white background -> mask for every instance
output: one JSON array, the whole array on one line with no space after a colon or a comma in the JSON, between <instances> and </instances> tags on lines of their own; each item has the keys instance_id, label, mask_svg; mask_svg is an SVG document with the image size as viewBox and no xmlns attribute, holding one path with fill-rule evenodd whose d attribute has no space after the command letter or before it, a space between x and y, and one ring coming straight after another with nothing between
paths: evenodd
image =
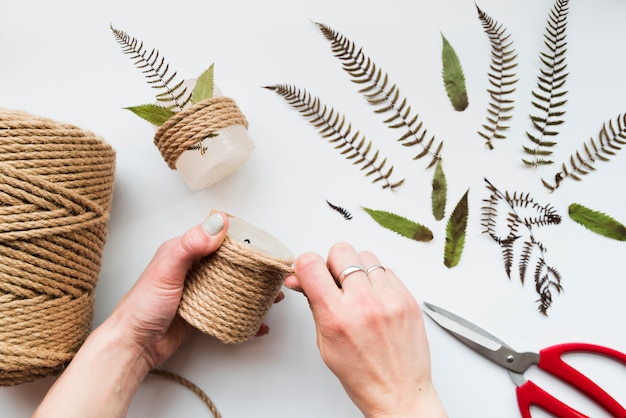
<instances>
[{"instance_id":1,"label":"white background","mask_svg":"<svg viewBox=\"0 0 626 418\"><path fill-rule=\"evenodd\" d=\"M359 249L371 249L402 278L418 300L432 302L476 322L519 350L537 350L552 344L571 341L592 342L625 351L623 256L626 244L596 235L569 220L567 206L575 202L607 213L625 223L623 180L626 170L626 155L618 154L578 184L568 179L556 193L547 193L539 179L552 177L557 166L533 171L522 167L522 145L528 144L524 133L530 129L531 91L535 87L546 19L553 2L544 0L481 0L479 6L508 29L518 55L516 102L508 137L489 152L476 132L486 118L490 47L472 0L408 1L323 0L300 2L282 0L182 1L36 1L5 2L0 8L0 105L74 124L100 135L117 149L117 170L113 209L98 287L94 326L101 323L133 283L161 243L201 221L212 207L229 212L273 234L298 254L311 250L325 255L333 243L346 240ZM287 291L287 298L268 314L271 335L231 347L202 334L193 337L163 368L182 374L205 390L225 417L356 417L361 416L319 358L309 307L302 295ZM169 170L152 143L153 127L122 107L152 102L154 93L113 38L109 24L143 40L147 49L157 48L182 78L194 78L214 62L216 82L225 94L235 99L248 119L256 148L250 160L235 174L207 190L190 191L177 172ZM600 129L603 123L626 111L626 88L623 83L626 3L622 0L570 1L566 120L553 158L560 163ZM392 79L431 132L444 141L444 159L449 189L447 214L469 187L470 215L465 251L458 266L449 270L442 263L446 221L435 221L430 210L431 170L425 170L426 161L412 161L415 150L395 144L396 133L386 128L358 94L313 21L323 22L355 41ZM563 275L564 294L557 296L547 318L537 312L533 285L505 275L499 247L481 231L480 208L486 196L485 177L502 190L528 192L541 204L551 203L563 217L563 224L536 231L548 250L547 258ZM427 319L435 383L451 417L518 417L514 386L504 371L471 352ZM347 161L278 95L260 87L285 82L306 89L343 113L386 156L406 182L396 193L380 189ZM133 417L209 416L196 396L175 384L150 376L142 385L129 413ZM442 88L440 31L452 43L464 67L471 106L462 114L453 110ZM576 355L570 359L626 405L626 370L621 363ZM378 226L359 206L395 212L431 227L435 239L428 243L413 242ZM1 416L28 417L54 380L0 389ZM528 374L545 387L594 416L604 416L597 409L538 372ZM347 221L327 207L325 199L351 210L355 219Z\"/></svg>"}]
</instances>

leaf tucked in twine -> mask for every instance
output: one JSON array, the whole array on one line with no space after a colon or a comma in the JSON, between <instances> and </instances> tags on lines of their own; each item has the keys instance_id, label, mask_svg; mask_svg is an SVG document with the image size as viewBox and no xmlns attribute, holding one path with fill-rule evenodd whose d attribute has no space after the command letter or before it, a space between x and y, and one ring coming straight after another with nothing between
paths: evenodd
<instances>
[{"instance_id":1,"label":"leaf tucked in twine","mask_svg":"<svg viewBox=\"0 0 626 418\"><path fill-rule=\"evenodd\" d=\"M433 235L431 230L424 226L399 215L389 212L371 209L363 207L364 210L378 223L385 228L397 233L400 235L411 239L417 241L427 242L433 240Z\"/></svg>"},{"instance_id":2,"label":"leaf tucked in twine","mask_svg":"<svg viewBox=\"0 0 626 418\"><path fill-rule=\"evenodd\" d=\"M462 111L468 107L469 103L466 89L464 73L459 59L454 49L444 35L441 34L443 43L442 50L442 75L445 89L451 103L455 110Z\"/></svg>"},{"instance_id":3,"label":"leaf tucked in twine","mask_svg":"<svg viewBox=\"0 0 626 418\"><path fill-rule=\"evenodd\" d=\"M626 227L621 223L604 213L590 209L580 204L573 203L569 206L568 211L571 219L593 232L611 239L622 241L626 241Z\"/></svg>"}]
</instances>

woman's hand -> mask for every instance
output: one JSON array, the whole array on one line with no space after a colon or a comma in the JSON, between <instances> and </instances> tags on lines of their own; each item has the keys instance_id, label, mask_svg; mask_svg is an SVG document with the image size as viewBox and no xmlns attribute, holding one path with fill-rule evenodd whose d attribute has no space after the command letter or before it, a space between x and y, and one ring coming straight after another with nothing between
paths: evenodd
<instances>
[{"instance_id":1,"label":"woman's hand","mask_svg":"<svg viewBox=\"0 0 626 418\"><path fill-rule=\"evenodd\" d=\"M284 284L288 287L302 290L308 298L316 325L318 346L324 361L340 380L349 396L366 417L442 417L446 415L432 384L429 351L420 309L415 299L389 267L373 269L368 273L359 270L342 277L342 271L351 266L361 266L365 269L380 265L378 258L369 251L356 252L349 244L342 243L333 246L329 253L327 264L319 255L310 253L300 256L295 263L295 275L288 277ZM340 288L335 280L342 281Z\"/></svg>"},{"instance_id":2,"label":"woman's hand","mask_svg":"<svg viewBox=\"0 0 626 418\"><path fill-rule=\"evenodd\" d=\"M162 244L149 264L136 283L117 305L111 315L89 336L68 367L55 383L35 412L34 417L125 417L138 387L149 371L171 356L190 334L193 328L176 315L183 290L185 277L193 263L217 250L224 240L228 227L228 219L225 215L217 213L210 216L204 224L194 227L181 236ZM264 324L257 335L267 334L268 327ZM276 300L282 299L282 293Z\"/></svg>"}]
</instances>

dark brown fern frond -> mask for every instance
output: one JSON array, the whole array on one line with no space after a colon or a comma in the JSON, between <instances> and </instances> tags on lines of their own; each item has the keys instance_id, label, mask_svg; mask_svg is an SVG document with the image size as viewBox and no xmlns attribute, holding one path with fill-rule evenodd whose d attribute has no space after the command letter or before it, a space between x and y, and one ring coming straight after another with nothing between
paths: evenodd
<instances>
[{"instance_id":1,"label":"dark brown fern frond","mask_svg":"<svg viewBox=\"0 0 626 418\"><path fill-rule=\"evenodd\" d=\"M415 161L429 154L431 159L427 168L433 167L437 161L441 159L442 141L436 141L434 136L429 136L418 114L412 112L406 98L402 97L397 84L391 84L387 73L383 71L348 38L322 23L316 23L326 38L331 44L331 49L333 53L340 61L344 70L349 74L353 82L363 86L359 91L366 98L367 102L375 107L375 113L389 116L383 122L389 127L395 129L404 129L405 133L398 138L398 142L407 147L420 146L422 150L414 157Z\"/></svg>"},{"instance_id":2,"label":"dark brown fern frond","mask_svg":"<svg viewBox=\"0 0 626 418\"><path fill-rule=\"evenodd\" d=\"M326 201L330 208L342 215L346 220L352 220L353 218L352 214L347 210L342 207L333 204L327 200Z\"/></svg>"},{"instance_id":3,"label":"dark brown fern frond","mask_svg":"<svg viewBox=\"0 0 626 418\"><path fill-rule=\"evenodd\" d=\"M504 132L510 127L506 124L511 118L510 114L514 107L514 101L511 97L512 93L516 90L514 86L518 80L513 70L517 67L515 51L512 47L513 41L509 41L511 35L507 33L506 28L484 12L476 5L478 15L484 30L488 36L491 47L491 62L488 76L491 87L487 89L490 97L487 120L478 134L486 140L486 144L489 149L493 149L493 139L506 139Z\"/></svg>"},{"instance_id":4,"label":"dark brown fern frond","mask_svg":"<svg viewBox=\"0 0 626 418\"><path fill-rule=\"evenodd\" d=\"M111 24L110 28L114 35L117 41L122 46L122 52L129 55L134 64L142 73L146 78L148 83L151 87L163 91L155 96L158 102L162 102L169 110L180 111L191 101L191 92L183 85L184 81L175 82L176 72L170 72L169 64L165 60L160 54L158 50L154 49L148 52L137 38L132 37L122 30L115 29Z\"/></svg>"},{"instance_id":5,"label":"dark brown fern frond","mask_svg":"<svg viewBox=\"0 0 626 418\"><path fill-rule=\"evenodd\" d=\"M569 163L564 162L560 171L554 175L554 183L551 184L544 180L542 180L543 185L551 191L556 190L564 179L569 178L580 181L584 175L596 170L595 165L596 161L601 161L608 162L626 143L626 114L616 117L616 129L612 120L604 123L599 133L597 140L592 137L589 141L583 144L583 150L577 152L570 156Z\"/></svg>"},{"instance_id":6,"label":"dark brown fern frond","mask_svg":"<svg viewBox=\"0 0 626 418\"><path fill-rule=\"evenodd\" d=\"M568 74L566 70L567 66L566 59L567 44L566 39L567 20L569 9L568 4L569 0L555 0L548 19L543 41L547 50L540 53L540 59L543 65L537 78L537 88L532 92L533 98L532 104L539 111L536 115L529 115L533 126L533 132L527 132L527 136L533 145L523 147L524 152L528 155L530 159L523 159L524 164L531 167L552 164L551 160L547 159L552 153L551 148L556 145L555 137L559 134L558 126L564 123L563 117L565 112L562 108L568 100L563 97L567 94L565 87Z\"/></svg>"},{"instance_id":7,"label":"dark brown fern frond","mask_svg":"<svg viewBox=\"0 0 626 418\"><path fill-rule=\"evenodd\" d=\"M404 180L394 181L390 179L394 167L385 168L388 159L380 157L379 151L372 151L372 142L367 140L359 131L353 133L351 124L347 122L345 116L323 104L318 97L313 96L305 90L283 84L265 87L274 91L281 96L293 107L309 120L311 124L319 130L319 134L335 146L346 159L351 160L353 164L359 166L366 176L375 176L373 183L382 182L383 189L388 188L393 190L403 184Z\"/></svg>"},{"instance_id":8,"label":"dark brown fern frond","mask_svg":"<svg viewBox=\"0 0 626 418\"><path fill-rule=\"evenodd\" d=\"M545 256L547 250L541 242L537 240L533 232L535 228L550 225L555 225L561 223L561 218L552 206L538 204L528 193L516 193L502 192L485 178L489 198L482 200L486 203L481 209L481 224L484 228L483 232L488 234L501 248L506 275L510 278L516 257L520 281L524 284L529 266L534 265L534 274L536 290L539 296L539 310L542 314L547 315L547 309L552 305L552 294L551 289L558 293L562 290L561 277L557 270L546 263ZM522 216L521 211L531 211L531 216ZM517 250L515 244L522 241L521 249Z\"/></svg>"}]
</instances>

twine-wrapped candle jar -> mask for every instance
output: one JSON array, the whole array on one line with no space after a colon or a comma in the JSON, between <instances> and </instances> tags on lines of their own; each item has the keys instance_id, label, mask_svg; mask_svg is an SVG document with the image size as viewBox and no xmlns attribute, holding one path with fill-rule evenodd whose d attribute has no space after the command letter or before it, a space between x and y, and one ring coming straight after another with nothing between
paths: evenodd
<instances>
[{"instance_id":1,"label":"twine-wrapped candle jar","mask_svg":"<svg viewBox=\"0 0 626 418\"><path fill-rule=\"evenodd\" d=\"M255 335L272 305L281 288L285 277L292 272L293 258L288 248L281 242L266 232L236 217L229 215L229 228L225 241L217 251L195 263L188 273L179 309L179 315L190 324L204 333L211 335L226 343L239 343L247 340Z\"/></svg>"},{"instance_id":2,"label":"twine-wrapped candle jar","mask_svg":"<svg viewBox=\"0 0 626 418\"><path fill-rule=\"evenodd\" d=\"M159 127L155 134L154 142L170 168L177 169L189 187L195 190L211 186L234 172L248 160L254 148L254 144L247 130L248 122L233 99L223 96L219 88L215 87L213 97L197 103L178 112ZM196 80L186 80L190 90L193 90Z\"/></svg>"}]
</instances>

